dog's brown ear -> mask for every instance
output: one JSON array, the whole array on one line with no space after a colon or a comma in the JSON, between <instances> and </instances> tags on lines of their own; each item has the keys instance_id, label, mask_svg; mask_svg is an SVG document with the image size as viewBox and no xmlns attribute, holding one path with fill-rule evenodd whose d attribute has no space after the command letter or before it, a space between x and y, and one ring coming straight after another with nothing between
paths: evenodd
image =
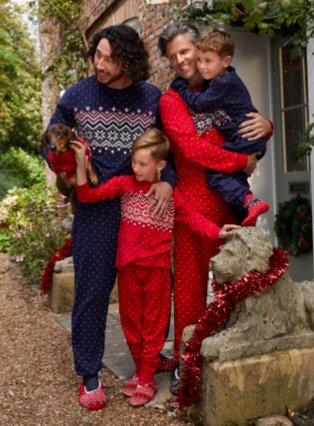
<instances>
[{"instance_id":1,"label":"dog's brown ear","mask_svg":"<svg viewBox=\"0 0 314 426\"><path fill-rule=\"evenodd\" d=\"M75 133L72 129L68 128L68 136L69 140L77 140L77 135Z\"/></svg>"}]
</instances>

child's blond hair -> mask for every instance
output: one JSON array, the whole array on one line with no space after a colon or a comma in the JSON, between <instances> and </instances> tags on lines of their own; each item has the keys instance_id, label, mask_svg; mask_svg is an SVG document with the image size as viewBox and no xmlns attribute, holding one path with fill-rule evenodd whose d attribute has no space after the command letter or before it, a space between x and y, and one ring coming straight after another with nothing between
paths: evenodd
<instances>
[{"instance_id":1,"label":"child's blond hair","mask_svg":"<svg viewBox=\"0 0 314 426\"><path fill-rule=\"evenodd\" d=\"M142 134L134 140L131 150L131 155L133 156L135 152L141 149L148 148L153 158L157 161L167 160L167 158L170 146L169 140L167 138L161 131L155 128L147 130Z\"/></svg>"},{"instance_id":2,"label":"child's blond hair","mask_svg":"<svg viewBox=\"0 0 314 426\"><path fill-rule=\"evenodd\" d=\"M207 51L211 51L215 52L222 58L229 56L233 57L235 48L235 44L231 36L227 33L221 30L215 29L210 29L203 34L195 43L196 48L203 53Z\"/></svg>"}]
</instances>

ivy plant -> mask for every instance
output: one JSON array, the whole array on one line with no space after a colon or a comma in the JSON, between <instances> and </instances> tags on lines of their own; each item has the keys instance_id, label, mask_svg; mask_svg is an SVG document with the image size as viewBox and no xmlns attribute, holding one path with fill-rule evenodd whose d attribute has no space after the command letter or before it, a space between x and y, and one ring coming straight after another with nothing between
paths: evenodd
<instances>
[{"instance_id":1,"label":"ivy plant","mask_svg":"<svg viewBox=\"0 0 314 426\"><path fill-rule=\"evenodd\" d=\"M205 2L202 7L198 7L192 4L179 14L178 19L190 21L210 26L216 26L222 23L234 26L239 26L244 28L259 35L267 35L272 38L278 36L285 37L290 41L293 48L291 54L293 59L302 55L310 37L314 36L314 5L312 0L271 0L267 1L245 0L238 1L234 0L214 0Z\"/></svg>"},{"instance_id":2,"label":"ivy plant","mask_svg":"<svg viewBox=\"0 0 314 426\"><path fill-rule=\"evenodd\" d=\"M291 156L291 160L296 163L296 162L302 158L311 154L312 149L314 145L314 120L305 130L304 137L297 144L294 150L292 151ZM314 114L313 116L313 120L314 118Z\"/></svg>"},{"instance_id":3,"label":"ivy plant","mask_svg":"<svg viewBox=\"0 0 314 426\"><path fill-rule=\"evenodd\" d=\"M41 22L41 31L49 33L56 31L56 27L53 26L53 22L56 22L61 34L61 42L57 50L52 52L52 63L47 72L53 85L56 82L60 88L65 89L87 75L88 67L88 61L86 61L87 50L80 27L80 20L81 19L84 0L40 0L38 6L35 0L29 3L32 8L37 8L36 15Z\"/></svg>"}]
</instances>

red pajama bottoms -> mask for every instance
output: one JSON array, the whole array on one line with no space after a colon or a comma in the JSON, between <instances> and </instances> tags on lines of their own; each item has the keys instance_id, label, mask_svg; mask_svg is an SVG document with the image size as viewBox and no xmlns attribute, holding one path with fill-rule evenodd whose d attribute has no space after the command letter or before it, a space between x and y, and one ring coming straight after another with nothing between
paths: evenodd
<instances>
[{"instance_id":1,"label":"red pajama bottoms","mask_svg":"<svg viewBox=\"0 0 314 426\"><path fill-rule=\"evenodd\" d=\"M210 259L219 252L219 248L223 241L218 239L209 238L199 235L189 228L187 224L181 223L176 223L174 231L174 322L175 332L174 355L179 357L179 352L183 330L186 326L194 324L199 320L206 307L208 281L208 277L210 266ZM201 194L196 196L192 195L186 196L188 204L192 206L194 210L204 215L210 220L220 226L224 223L236 223L228 206L220 200L217 196L209 194Z\"/></svg>"},{"instance_id":2,"label":"red pajama bottoms","mask_svg":"<svg viewBox=\"0 0 314 426\"><path fill-rule=\"evenodd\" d=\"M187 226L176 223L174 237L175 244L174 257L174 263L175 267L174 274L174 298L175 304L174 319L175 331L174 356L179 356L182 333L185 327L196 323L201 316L206 306L209 266L210 258L218 253L219 244L216 240L199 237L194 233L189 230Z\"/></svg>"},{"instance_id":3,"label":"red pajama bottoms","mask_svg":"<svg viewBox=\"0 0 314 426\"><path fill-rule=\"evenodd\" d=\"M153 381L153 376L156 370L158 360L157 356L164 346L170 311L171 290L170 271L162 268L153 268L135 265L130 264L118 270L118 283L119 305L121 324L131 353L136 367L136 374L139 375L141 381L148 383Z\"/></svg>"}]
</instances>

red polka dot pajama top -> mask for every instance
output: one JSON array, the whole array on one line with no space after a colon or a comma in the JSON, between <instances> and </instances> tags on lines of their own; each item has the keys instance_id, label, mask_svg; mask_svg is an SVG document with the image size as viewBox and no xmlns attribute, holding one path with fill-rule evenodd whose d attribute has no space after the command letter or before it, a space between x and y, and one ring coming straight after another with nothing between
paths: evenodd
<instances>
[{"instance_id":1,"label":"red polka dot pajama top","mask_svg":"<svg viewBox=\"0 0 314 426\"><path fill-rule=\"evenodd\" d=\"M163 130L170 140L171 150L174 154L177 177L177 188L187 206L195 212L205 217L219 227L227 223L236 223L230 208L222 198L207 185L205 177L206 169L210 169L227 173L243 169L247 166L247 155L229 152L222 149L223 139L212 125L212 115L204 113L193 113L177 92L170 89L160 98L160 112ZM206 306L208 275L210 258L217 253L221 241L214 239L209 239L196 233L185 223L180 222L176 224L174 232L174 274L175 336L174 354L178 357L182 333L186 326L197 322Z\"/></svg>"}]
</instances>

